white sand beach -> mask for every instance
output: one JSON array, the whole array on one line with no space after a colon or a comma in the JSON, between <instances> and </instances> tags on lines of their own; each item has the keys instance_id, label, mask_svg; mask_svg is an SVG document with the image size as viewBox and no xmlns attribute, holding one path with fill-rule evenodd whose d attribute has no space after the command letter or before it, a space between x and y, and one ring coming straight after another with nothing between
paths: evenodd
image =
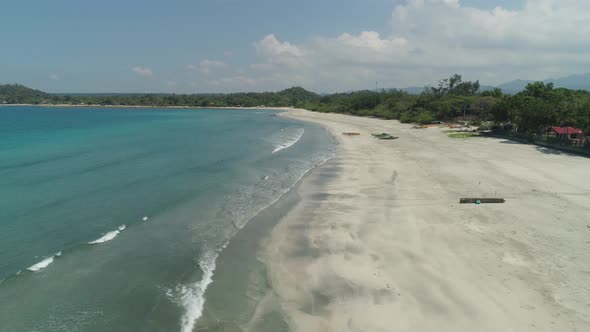
<instances>
[{"instance_id":1,"label":"white sand beach","mask_svg":"<svg viewBox=\"0 0 590 332\"><path fill-rule=\"evenodd\" d=\"M275 228L264 247L262 259L267 263L274 299L262 303L278 305L294 331L590 331L590 159L539 147L495 138L452 139L439 128L419 129L394 121L292 110L282 116L318 123L328 128L340 143L337 157L304 179L298 190L301 200ZM458 204L461 197L506 197L505 204ZM401 138L392 141L376 140L370 133L388 132ZM341 132L360 132L360 136L344 136Z\"/></svg>"}]
</instances>

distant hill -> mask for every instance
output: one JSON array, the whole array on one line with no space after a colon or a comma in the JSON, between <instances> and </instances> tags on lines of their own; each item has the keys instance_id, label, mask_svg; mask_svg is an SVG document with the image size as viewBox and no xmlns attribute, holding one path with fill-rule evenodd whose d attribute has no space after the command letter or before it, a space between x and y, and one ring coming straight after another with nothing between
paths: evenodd
<instances>
[{"instance_id":1,"label":"distant hill","mask_svg":"<svg viewBox=\"0 0 590 332\"><path fill-rule=\"evenodd\" d=\"M497 88L496 86L486 85L480 85L480 87L479 91L483 92L484 91L488 91L493 90Z\"/></svg>"},{"instance_id":2,"label":"distant hill","mask_svg":"<svg viewBox=\"0 0 590 332\"><path fill-rule=\"evenodd\" d=\"M30 104L47 103L54 104L58 103L77 104L134 105L182 105L205 106L256 106L260 105L275 106L294 106L303 107L307 104L318 103L323 97L337 94L318 94L307 90L301 87L293 87L277 92L249 93L233 93L229 94L215 93L197 94L149 93L56 93L50 94L18 84L0 84L0 104ZM576 90L585 90L590 91L590 73L586 74L574 75L553 79L546 79L545 83L553 82L556 88L566 88ZM525 89L528 84L535 81L519 79L501 84L496 87L485 85L480 86L480 91L486 91L499 88L506 94L515 94ZM410 86L405 88L397 89L412 95L419 95L424 91L425 87ZM372 89L364 92L374 92ZM364 91L353 91L357 93Z\"/></svg>"},{"instance_id":3,"label":"distant hill","mask_svg":"<svg viewBox=\"0 0 590 332\"><path fill-rule=\"evenodd\" d=\"M32 89L22 85L18 84L0 84L0 103L7 103L11 104L22 103L38 103L46 99L50 98L50 95L46 93L39 90Z\"/></svg>"},{"instance_id":4,"label":"distant hill","mask_svg":"<svg viewBox=\"0 0 590 332\"><path fill-rule=\"evenodd\" d=\"M572 89L577 90L586 90L590 91L590 73L585 73L587 74L572 75L560 78L554 79L553 78L545 80L546 83L550 82L554 83L555 87Z\"/></svg>"},{"instance_id":5,"label":"distant hill","mask_svg":"<svg viewBox=\"0 0 590 332\"><path fill-rule=\"evenodd\" d=\"M512 81L501 84L496 87L500 88L504 93L512 94L517 93L525 89L526 86L530 83L534 82L535 81L518 79Z\"/></svg>"},{"instance_id":6,"label":"distant hill","mask_svg":"<svg viewBox=\"0 0 590 332\"><path fill-rule=\"evenodd\" d=\"M553 83L556 88L564 88L576 90L585 90L590 91L590 72L585 74L572 75L559 78L550 78L543 81L546 83ZM502 89L506 93L514 94L524 90L526 85L535 81L529 80L520 80L520 79L501 84L497 87Z\"/></svg>"},{"instance_id":7,"label":"distant hill","mask_svg":"<svg viewBox=\"0 0 590 332\"><path fill-rule=\"evenodd\" d=\"M302 101L307 102L317 100L321 97L319 95L313 92L308 91L301 87L293 87L279 92L276 94L284 98L289 98L287 99L300 102Z\"/></svg>"},{"instance_id":8,"label":"distant hill","mask_svg":"<svg viewBox=\"0 0 590 332\"><path fill-rule=\"evenodd\" d=\"M49 93L53 96L67 96L94 97L117 96L142 96L147 94L160 95L164 96L168 95L172 95L174 93L143 93L139 92L135 93L114 93L108 92L94 93L90 93L79 92L75 93Z\"/></svg>"},{"instance_id":9,"label":"distant hill","mask_svg":"<svg viewBox=\"0 0 590 332\"><path fill-rule=\"evenodd\" d=\"M274 93L268 93L269 97L268 102L275 105L285 105L301 107L308 103L318 102L322 96L313 92L308 91L301 87L293 87Z\"/></svg>"}]
</instances>

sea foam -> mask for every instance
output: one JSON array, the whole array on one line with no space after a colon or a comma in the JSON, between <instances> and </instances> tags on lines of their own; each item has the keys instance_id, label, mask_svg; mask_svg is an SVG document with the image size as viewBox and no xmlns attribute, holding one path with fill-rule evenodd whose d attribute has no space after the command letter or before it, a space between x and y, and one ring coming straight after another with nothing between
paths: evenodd
<instances>
[{"instance_id":1,"label":"sea foam","mask_svg":"<svg viewBox=\"0 0 590 332\"><path fill-rule=\"evenodd\" d=\"M61 252L60 252L54 256L51 256L47 257L41 261L27 268L27 270L31 271L32 272L36 272L46 268L47 267L54 262L54 257L57 256L61 256Z\"/></svg>"},{"instance_id":2,"label":"sea foam","mask_svg":"<svg viewBox=\"0 0 590 332\"><path fill-rule=\"evenodd\" d=\"M218 253L210 251L205 253L200 259L199 266L203 274L201 280L191 285L185 286L187 285L180 286L178 289L180 293L180 299L185 311L182 317L181 326L181 332L192 332L196 322L201 316L203 311L205 300L205 292L208 286L213 280L213 273L215 269Z\"/></svg>"},{"instance_id":3,"label":"sea foam","mask_svg":"<svg viewBox=\"0 0 590 332\"><path fill-rule=\"evenodd\" d=\"M182 285L177 287L175 293L180 295L180 303L184 308L185 312L182 317L181 324L181 332L192 332L198 319L202 316L205 302L205 292L208 286L213 280L213 276L216 265L216 260L220 251L224 249L229 245L230 241L228 240L223 242L220 249L216 251L208 251L202 256L199 262L199 266L203 273L201 280L191 285ZM334 156L330 155L317 162L314 166L308 169L298 177L296 183L315 167L322 165ZM289 187L265 206L261 207L254 215L260 213L261 211L277 202L282 196L290 190ZM172 291L168 290L166 293L168 297L172 297ZM245 223L240 226L244 227ZM242 229L238 227L234 224L237 228Z\"/></svg>"},{"instance_id":4,"label":"sea foam","mask_svg":"<svg viewBox=\"0 0 590 332\"><path fill-rule=\"evenodd\" d=\"M297 143L300 140L304 133L304 129L302 128L297 128L294 132L284 138L284 141L280 143L274 145L275 148L272 152L273 154L290 147Z\"/></svg>"},{"instance_id":5,"label":"sea foam","mask_svg":"<svg viewBox=\"0 0 590 332\"><path fill-rule=\"evenodd\" d=\"M203 274L201 280L191 285L180 285L176 287L175 291L167 290L166 295L181 304L185 311L181 320L181 332L192 332L198 320L202 315L205 303L205 293L207 288L213 281L213 277L216 266L216 260L220 252L228 246L231 241L228 240L223 242L218 250L206 252L201 258L199 262L199 266ZM332 158L335 154L331 153L313 161L311 165L299 174L291 187L285 188L265 205L258 208L253 214L240 217L240 222L234 221L234 226L240 229L254 216L275 203L308 173L314 168L322 165ZM298 142L304 133L304 129L300 128L296 136L292 136L292 139L286 144L281 145L281 149L273 151L273 153L289 147ZM267 180L270 178L266 176L262 179Z\"/></svg>"},{"instance_id":6,"label":"sea foam","mask_svg":"<svg viewBox=\"0 0 590 332\"><path fill-rule=\"evenodd\" d=\"M124 225L120 225L117 230L111 231L105 234L101 237L99 239L89 242L89 244L101 244L112 240L119 235L121 231L125 230L126 226Z\"/></svg>"}]
</instances>

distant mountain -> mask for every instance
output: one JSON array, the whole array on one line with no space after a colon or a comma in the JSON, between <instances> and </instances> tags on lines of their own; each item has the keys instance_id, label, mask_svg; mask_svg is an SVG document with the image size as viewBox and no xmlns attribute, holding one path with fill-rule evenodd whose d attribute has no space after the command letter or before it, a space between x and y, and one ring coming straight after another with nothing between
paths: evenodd
<instances>
[{"instance_id":1,"label":"distant mountain","mask_svg":"<svg viewBox=\"0 0 590 332\"><path fill-rule=\"evenodd\" d=\"M321 96L313 92L308 91L301 87L293 87L288 89L277 92L276 95L281 99L287 101L289 105L302 105L309 102L318 101Z\"/></svg>"},{"instance_id":2,"label":"distant mountain","mask_svg":"<svg viewBox=\"0 0 590 332\"><path fill-rule=\"evenodd\" d=\"M586 90L590 91L590 73L585 73L587 74L572 75L560 78L554 79L549 79L545 80L546 83L550 82L554 83L555 87L572 89L579 90Z\"/></svg>"},{"instance_id":3,"label":"distant mountain","mask_svg":"<svg viewBox=\"0 0 590 332\"><path fill-rule=\"evenodd\" d=\"M525 89L526 86L530 83L534 82L535 81L527 80L522 80L519 79L501 84L496 87L500 88L504 93L512 94L517 93Z\"/></svg>"},{"instance_id":4,"label":"distant mountain","mask_svg":"<svg viewBox=\"0 0 590 332\"><path fill-rule=\"evenodd\" d=\"M545 83L553 83L556 88L565 88L577 90L586 90L590 91L590 72L585 74L572 75L559 78L552 78L544 80ZM497 87L502 89L504 93L517 93L525 89L528 84L535 81L529 80L520 80L520 79L501 84Z\"/></svg>"},{"instance_id":5,"label":"distant mountain","mask_svg":"<svg viewBox=\"0 0 590 332\"><path fill-rule=\"evenodd\" d=\"M287 89L277 92L277 94L283 96L291 98L296 98L301 100L305 100L316 99L319 95L313 92L307 90L301 87L294 87Z\"/></svg>"}]
</instances>

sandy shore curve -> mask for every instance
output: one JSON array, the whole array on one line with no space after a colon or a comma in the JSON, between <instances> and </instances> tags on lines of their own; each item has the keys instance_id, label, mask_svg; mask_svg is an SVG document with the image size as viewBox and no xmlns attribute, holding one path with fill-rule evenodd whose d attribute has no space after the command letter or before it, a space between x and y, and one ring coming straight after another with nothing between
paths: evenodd
<instances>
[{"instance_id":1,"label":"sandy shore curve","mask_svg":"<svg viewBox=\"0 0 590 332\"><path fill-rule=\"evenodd\" d=\"M293 331L590 331L590 159L529 145L493 138L452 139L439 128L419 129L394 121L291 110L282 115L324 125L339 141L338 156L303 180L298 190L301 201L274 228L261 253L261 258L267 265L273 300L265 299L258 311L280 309ZM459 205L459 197L506 197L506 204L486 205ZM370 133L388 132L401 138L392 141L376 140ZM343 136L342 132L360 132L360 136ZM263 308L266 303L274 308Z\"/></svg>"}]
</instances>

